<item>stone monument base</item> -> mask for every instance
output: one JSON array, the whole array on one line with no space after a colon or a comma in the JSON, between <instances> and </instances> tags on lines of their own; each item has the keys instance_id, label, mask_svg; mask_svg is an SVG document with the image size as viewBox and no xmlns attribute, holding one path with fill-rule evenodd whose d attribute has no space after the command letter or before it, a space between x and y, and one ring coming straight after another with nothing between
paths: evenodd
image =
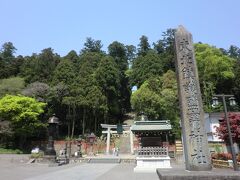
<instances>
[{"instance_id":1,"label":"stone monument base","mask_svg":"<svg viewBox=\"0 0 240 180\"><path fill-rule=\"evenodd\" d=\"M183 154L176 154L175 157L176 163L179 164L183 164L185 160L184 161L184 157Z\"/></svg>"},{"instance_id":2,"label":"stone monument base","mask_svg":"<svg viewBox=\"0 0 240 180\"><path fill-rule=\"evenodd\" d=\"M235 171L228 169L217 169L210 171L189 171L181 169L175 170L169 170L157 169L157 173L159 177L160 180L240 180L240 173L239 171Z\"/></svg>"},{"instance_id":3,"label":"stone monument base","mask_svg":"<svg viewBox=\"0 0 240 180\"><path fill-rule=\"evenodd\" d=\"M162 157L136 157L137 165L134 169L134 172L156 172L156 169L161 168L165 169L167 168L171 168L170 162L170 158L169 156L166 156Z\"/></svg>"}]
</instances>

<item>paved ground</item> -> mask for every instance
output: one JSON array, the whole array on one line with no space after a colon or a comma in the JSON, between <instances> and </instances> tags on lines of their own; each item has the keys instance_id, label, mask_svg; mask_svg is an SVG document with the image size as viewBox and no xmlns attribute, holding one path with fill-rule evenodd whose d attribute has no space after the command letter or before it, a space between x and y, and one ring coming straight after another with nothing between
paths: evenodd
<instances>
[{"instance_id":1,"label":"paved ground","mask_svg":"<svg viewBox=\"0 0 240 180\"><path fill-rule=\"evenodd\" d=\"M133 170L136 164L130 163L113 164L87 163L76 163L62 166L50 167L46 164L32 163L34 164L27 164L28 156L20 155L0 155L0 179L3 180L159 180L157 173L134 173ZM184 166L181 164L176 164L172 163L172 170L161 170L171 173L184 171ZM229 169L215 169L214 171L223 173L224 172L228 174L237 173Z\"/></svg>"},{"instance_id":2,"label":"paved ground","mask_svg":"<svg viewBox=\"0 0 240 180\"><path fill-rule=\"evenodd\" d=\"M89 164L85 163L83 164L75 165L74 167L70 167L47 173L45 173L42 175L36 176L29 178L26 179L28 180L51 180L55 179L60 180L93 180L98 179L98 177L109 171L114 167L117 165L113 164Z\"/></svg>"},{"instance_id":3,"label":"paved ground","mask_svg":"<svg viewBox=\"0 0 240 180\"><path fill-rule=\"evenodd\" d=\"M109 171L105 173L96 179L99 180L159 180L157 173L134 173L133 170L136 165L134 164L120 164L114 167Z\"/></svg>"},{"instance_id":4,"label":"paved ground","mask_svg":"<svg viewBox=\"0 0 240 180\"><path fill-rule=\"evenodd\" d=\"M100 164L78 163L55 167L50 167L46 164L36 164L38 163L30 164L26 163L27 158L21 158L17 156L9 158L6 157L2 159L0 155L0 179L3 180L52 180L56 179L57 180L113 180L111 179L118 180L129 180L127 179L136 180L157 180L158 178L157 173L134 173L133 170L135 164L124 163L120 164Z\"/></svg>"}]
</instances>

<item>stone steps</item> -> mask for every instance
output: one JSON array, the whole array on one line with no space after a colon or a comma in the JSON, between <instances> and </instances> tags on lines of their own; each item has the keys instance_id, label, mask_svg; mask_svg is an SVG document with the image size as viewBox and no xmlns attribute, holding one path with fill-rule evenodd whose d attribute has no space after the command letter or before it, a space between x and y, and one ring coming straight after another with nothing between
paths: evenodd
<instances>
[{"instance_id":1,"label":"stone steps","mask_svg":"<svg viewBox=\"0 0 240 180\"><path fill-rule=\"evenodd\" d=\"M126 154L131 153L130 144L130 139L129 135L125 136L121 135L120 138L120 145L119 149L120 149L119 153L124 154Z\"/></svg>"},{"instance_id":2,"label":"stone steps","mask_svg":"<svg viewBox=\"0 0 240 180\"><path fill-rule=\"evenodd\" d=\"M183 146L182 141L178 140L175 141L176 150L176 154L183 154Z\"/></svg>"}]
</instances>

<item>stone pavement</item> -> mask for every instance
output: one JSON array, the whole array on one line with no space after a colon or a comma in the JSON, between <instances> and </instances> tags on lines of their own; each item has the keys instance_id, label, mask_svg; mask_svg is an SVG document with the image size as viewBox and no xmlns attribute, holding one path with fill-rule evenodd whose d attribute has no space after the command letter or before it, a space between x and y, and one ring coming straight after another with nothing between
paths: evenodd
<instances>
[{"instance_id":1,"label":"stone pavement","mask_svg":"<svg viewBox=\"0 0 240 180\"><path fill-rule=\"evenodd\" d=\"M47 173L29 178L25 179L28 180L50 180L54 179L61 180L113 180L111 179L118 180L129 180L127 179L136 180L147 180L149 179L154 180L158 180L158 177L156 173L135 173L133 172L134 164L78 164L76 166Z\"/></svg>"},{"instance_id":2,"label":"stone pavement","mask_svg":"<svg viewBox=\"0 0 240 180\"><path fill-rule=\"evenodd\" d=\"M85 163L83 164L79 164L73 167L71 167L59 170L52 172L47 173L29 178L25 179L28 180L50 180L54 179L61 180L93 180L98 179L98 177L104 174L109 171L114 167L118 165L114 164L89 164Z\"/></svg>"},{"instance_id":3,"label":"stone pavement","mask_svg":"<svg viewBox=\"0 0 240 180\"><path fill-rule=\"evenodd\" d=\"M24 157L24 161L21 157L0 158L0 180L25 180L23 179L31 180L48 180L52 179L61 180L105 180L126 180L130 179L137 180L147 180L149 179L154 180L158 179L157 173L134 173L133 169L136 165L132 163L109 164L103 163L105 164L98 163L94 164L88 163L76 163L62 166L50 167L46 164L35 163L31 164L26 163L27 158Z\"/></svg>"},{"instance_id":4,"label":"stone pavement","mask_svg":"<svg viewBox=\"0 0 240 180\"><path fill-rule=\"evenodd\" d=\"M157 173L134 173L133 169L136 165L133 163L122 163L118 164L98 163L76 163L60 166L50 167L46 164L35 163L31 164L27 164L26 161L28 159L27 156L13 156L9 157L0 155L0 179L3 180L50 180L54 179L59 180L159 180ZM176 174L179 174L184 171L184 165L182 164L171 163L173 168L168 170L161 170L161 172L165 171L165 172L169 171L170 173L181 172ZM215 169L216 171L221 172L225 172L229 174L236 173L229 169ZM129 156L125 156L125 158L132 158Z\"/></svg>"},{"instance_id":5,"label":"stone pavement","mask_svg":"<svg viewBox=\"0 0 240 180\"><path fill-rule=\"evenodd\" d=\"M101 176L96 179L98 180L159 180L157 173L135 173L133 172L134 168L137 165L133 164L120 164L116 166L109 171L105 173Z\"/></svg>"},{"instance_id":6,"label":"stone pavement","mask_svg":"<svg viewBox=\"0 0 240 180\"><path fill-rule=\"evenodd\" d=\"M147 180L149 179L154 180L159 179L156 173L133 173L134 164L101 164L99 163L95 164L81 163L76 164L72 164L63 166L55 167L49 167L45 164L26 164L10 165L3 167L2 165L0 168L1 180L48 180L56 179L57 180L113 180L111 179L118 180L126 180L130 179L135 180Z\"/></svg>"}]
</instances>

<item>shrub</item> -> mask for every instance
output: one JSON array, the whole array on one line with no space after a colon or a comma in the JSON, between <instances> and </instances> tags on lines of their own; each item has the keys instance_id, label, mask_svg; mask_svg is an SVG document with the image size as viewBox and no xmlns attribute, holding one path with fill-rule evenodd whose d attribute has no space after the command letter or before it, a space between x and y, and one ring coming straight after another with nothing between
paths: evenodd
<instances>
[{"instance_id":1,"label":"shrub","mask_svg":"<svg viewBox=\"0 0 240 180\"><path fill-rule=\"evenodd\" d=\"M31 154L31 158L42 158L44 156L44 152L40 151L39 153L33 153Z\"/></svg>"},{"instance_id":2,"label":"shrub","mask_svg":"<svg viewBox=\"0 0 240 180\"><path fill-rule=\"evenodd\" d=\"M0 154L23 154L23 152L21 150L17 149L10 149L0 148Z\"/></svg>"},{"instance_id":3,"label":"shrub","mask_svg":"<svg viewBox=\"0 0 240 180\"><path fill-rule=\"evenodd\" d=\"M223 160L232 160L232 155L229 153L214 153L211 155L212 159Z\"/></svg>"}]
</instances>

